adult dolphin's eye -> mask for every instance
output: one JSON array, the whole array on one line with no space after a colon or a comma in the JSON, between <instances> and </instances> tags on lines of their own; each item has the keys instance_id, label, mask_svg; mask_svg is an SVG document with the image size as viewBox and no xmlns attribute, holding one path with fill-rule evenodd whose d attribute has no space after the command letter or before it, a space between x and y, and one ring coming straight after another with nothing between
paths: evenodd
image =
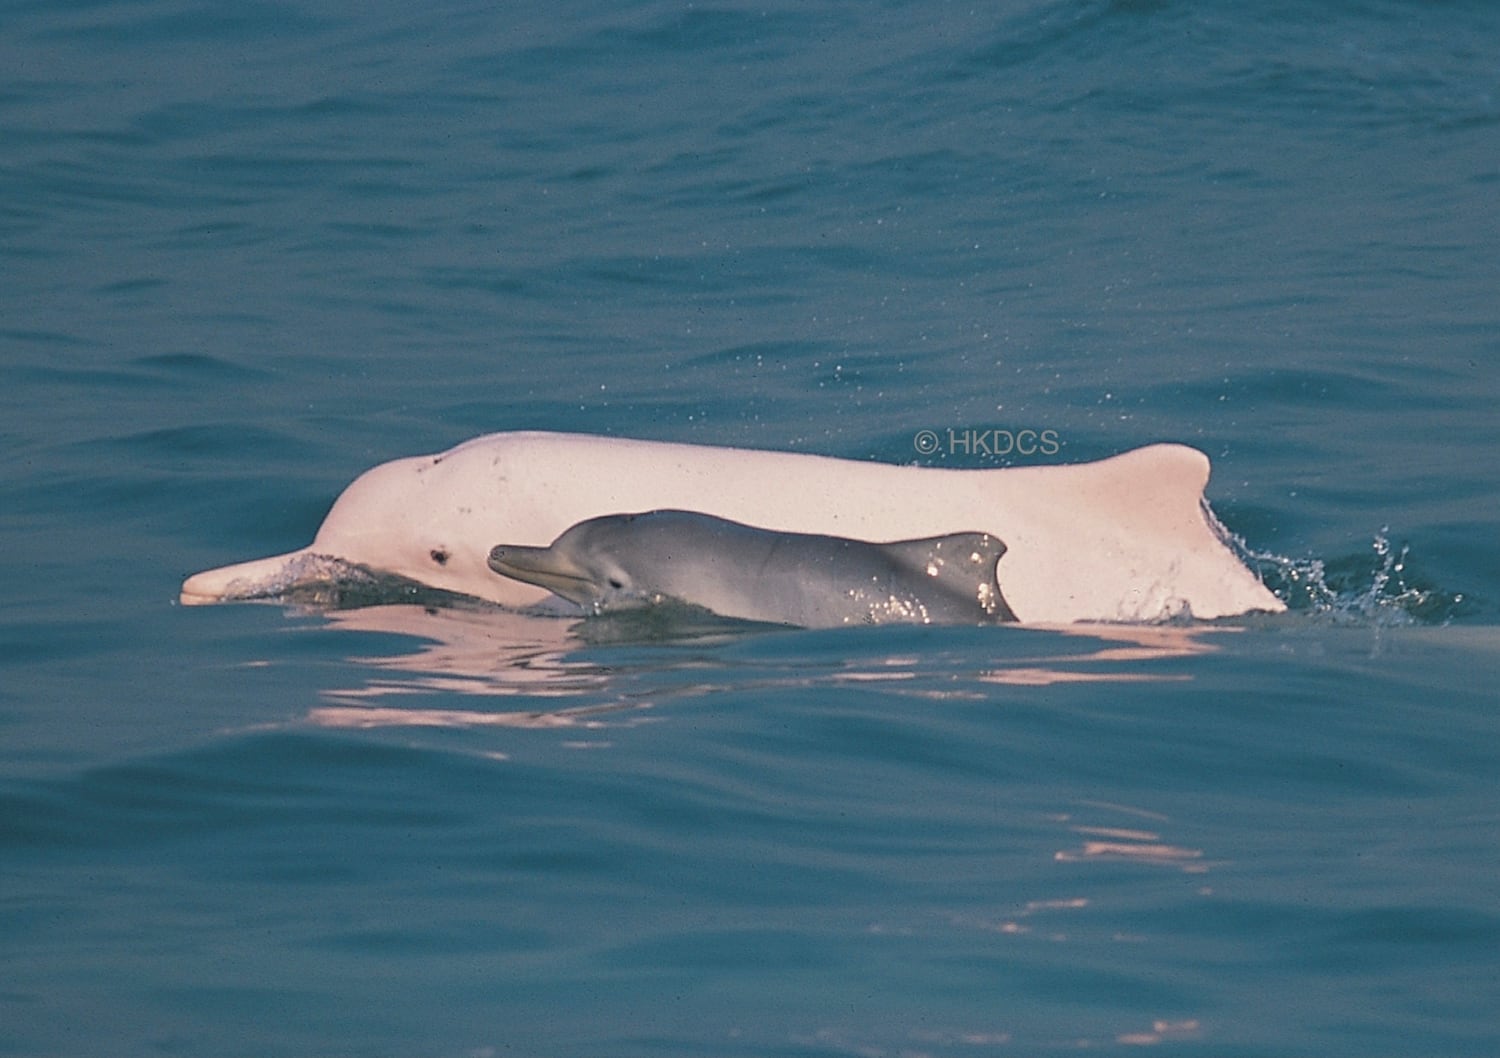
<instances>
[{"instance_id":1,"label":"adult dolphin's eye","mask_svg":"<svg viewBox=\"0 0 1500 1058\"><path fill-rule=\"evenodd\" d=\"M623 589L623 582L616 578L610 578L608 584L614 589L618 590Z\"/></svg>"}]
</instances>

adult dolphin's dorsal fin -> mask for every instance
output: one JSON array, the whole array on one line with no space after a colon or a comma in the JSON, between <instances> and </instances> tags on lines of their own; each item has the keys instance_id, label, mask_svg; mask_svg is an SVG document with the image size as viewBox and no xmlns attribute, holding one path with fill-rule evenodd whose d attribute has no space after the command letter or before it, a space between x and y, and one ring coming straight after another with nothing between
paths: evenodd
<instances>
[{"instance_id":1,"label":"adult dolphin's dorsal fin","mask_svg":"<svg viewBox=\"0 0 1500 1058\"><path fill-rule=\"evenodd\" d=\"M998 580L997 563L1006 552L1006 546L998 537L987 533L973 532L886 543L877 545L894 563L930 577L946 591L961 598L975 600L997 621L1015 621L1016 617L1004 599Z\"/></svg>"}]
</instances>

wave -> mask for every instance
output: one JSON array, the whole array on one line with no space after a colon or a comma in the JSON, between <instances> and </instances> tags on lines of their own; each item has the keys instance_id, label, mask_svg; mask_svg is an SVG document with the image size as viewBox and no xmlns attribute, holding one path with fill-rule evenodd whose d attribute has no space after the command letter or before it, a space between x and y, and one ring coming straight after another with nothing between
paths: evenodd
<instances>
[{"instance_id":1,"label":"wave","mask_svg":"<svg viewBox=\"0 0 1500 1058\"><path fill-rule=\"evenodd\" d=\"M1450 592L1426 581L1419 572L1409 566L1409 545L1394 546L1390 540L1387 526L1374 535L1369 553L1346 556L1327 561L1319 558L1293 558L1251 548L1240 538L1230 535L1230 545L1292 612L1330 623L1374 626L1439 625L1480 613L1481 605L1463 592Z\"/></svg>"}]
</instances>

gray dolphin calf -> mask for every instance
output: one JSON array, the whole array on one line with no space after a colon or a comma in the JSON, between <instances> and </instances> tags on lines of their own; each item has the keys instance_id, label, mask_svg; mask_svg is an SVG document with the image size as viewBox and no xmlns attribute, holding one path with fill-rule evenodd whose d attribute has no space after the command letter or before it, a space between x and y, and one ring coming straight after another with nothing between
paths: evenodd
<instances>
[{"instance_id":1,"label":"gray dolphin calf","mask_svg":"<svg viewBox=\"0 0 1500 1058\"><path fill-rule=\"evenodd\" d=\"M1016 620L997 583L996 564L1007 548L999 539L987 533L963 533L889 543L872 543L830 536L766 530L704 514L678 510L659 510L646 513L607 515L576 523L546 547L494 546L487 563L496 573L548 589L594 613L638 608L669 600L697 606L724 617L816 628L856 624L911 623L990 623Z\"/></svg>"}]
</instances>

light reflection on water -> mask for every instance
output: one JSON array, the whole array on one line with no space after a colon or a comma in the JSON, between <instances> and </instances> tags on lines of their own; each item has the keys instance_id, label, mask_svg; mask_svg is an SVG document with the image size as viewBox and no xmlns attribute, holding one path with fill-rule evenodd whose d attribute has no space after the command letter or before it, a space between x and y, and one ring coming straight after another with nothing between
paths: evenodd
<instances>
[{"instance_id":1,"label":"light reflection on water","mask_svg":"<svg viewBox=\"0 0 1500 1058\"><path fill-rule=\"evenodd\" d=\"M623 714L644 710L667 698L697 697L716 690L724 680L679 679L703 666L700 653L653 657L649 665L675 673L677 680L649 691L632 688L623 678L641 659L608 659L587 641L592 621L484 607L437 609L414 605L390 605L327 612L326 621L341 630L403 635L418 642L412 652L349 657L367 675L362 685L326 689L322 695L331 703L312 709L306 719L317 726L347 728L400 727L597 727L625 721ZM1014 643L1005 640L994 664L941 681L924 679L927 658L908 649L881 657L860 650L834 668L812 670L768 665L762 673L736 672L732 686L744 690L793 689L879 683L886 692L930 700L984 700L986 685L1040 687L1068 683L1130 683L1191 680L1189 673L1155 671L1154 663L1216 652L1216 638L1236 630L1220 625L1174 626L1071 625L1026 630L1045 649L1013 655ZM397 698L436 694L511 700L559 699L556 707L504 711L394 704ZM653 645L712 645L735 637L718 635L711 638L658 642ZM998 637L1018 634L1014 629L985 630Z\"/></svg>"}]
</instances>

